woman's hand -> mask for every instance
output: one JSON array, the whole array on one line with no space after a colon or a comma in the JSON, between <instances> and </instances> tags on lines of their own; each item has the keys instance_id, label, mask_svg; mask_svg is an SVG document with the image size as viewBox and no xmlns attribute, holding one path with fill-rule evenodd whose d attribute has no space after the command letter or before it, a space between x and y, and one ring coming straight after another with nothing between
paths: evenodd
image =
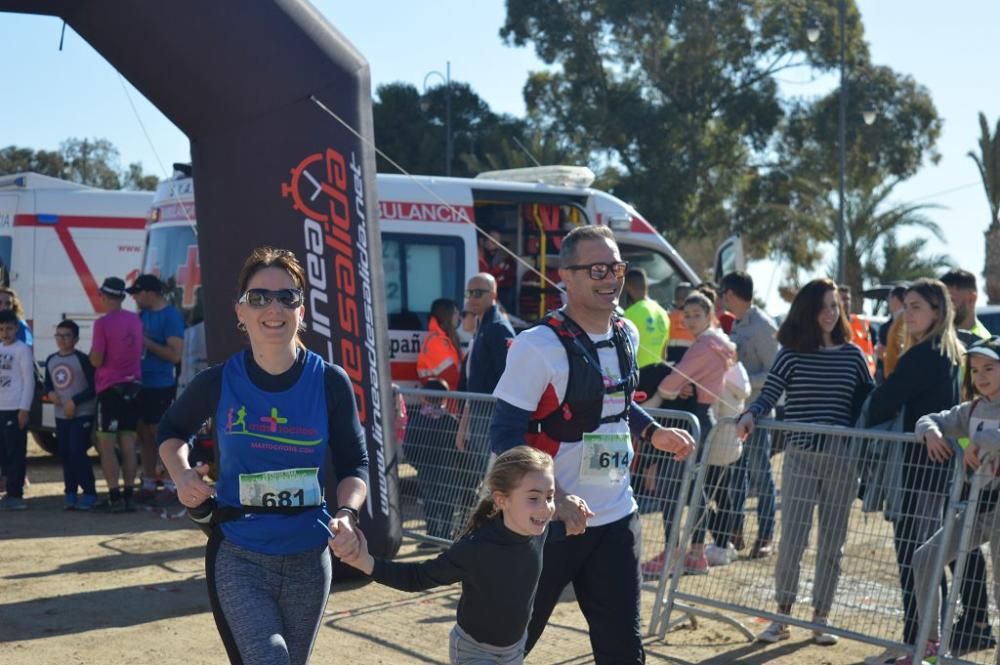
<instances>
[{"instance_id":1,"label":"woman's hand","mask_svg":"<svg viewBox=\"0 0 1000 665\"><path fill-rule=\"evenodd\" d=\"M736 435L741 441L745 441L753 432L755 425L754 417L751 413L747 412L740 417L736 424Z\"/></svg>"},{"instance_id":2,"label":"woman's hand","mask_svg":"<svg viewBox=\"0 0 1000 665\"><path fill-rule=\"evenodd\" d=\"M934 462L939 463L943 463L952 457L953 452L947 442L938 431L930 430L924 436L924 440L927 447L929 457Z\"/></svg>"},{"instance_id":3,"label":"woman's hand","mask_svg":"<svg viewBox=\"0 0 1000 665\"><path fill-rule=\"evenodd\" d=\"M185 469L175 481L178 499L183 505L189 508L195 508L214 495L214 488L202 479L210 471L209 464L199 464L192 468Z\"/></svg>"}]
</instances>

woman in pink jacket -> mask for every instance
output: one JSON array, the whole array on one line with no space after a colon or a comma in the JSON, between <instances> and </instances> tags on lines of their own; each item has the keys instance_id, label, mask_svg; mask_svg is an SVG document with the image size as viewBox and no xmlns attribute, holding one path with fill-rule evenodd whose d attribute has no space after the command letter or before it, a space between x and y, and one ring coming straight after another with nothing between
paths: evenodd
<instances>
[{"instance_id":1,"label":"woman in pink jacket","mask_svg":"<svg viewBox=\"0 0 1000 665\"><path fill-rule=\"evenodd\" d=\"M658 386L657 393L662 400L673 400L694 390L697 401L692 413L698 418L701 429L701 442L705 441L715 422L710 409L722 393L726 373L736 361L736 347L720 329L713 327L713 304L707 296L696 292L686 298L683 309L685 325L696 339L669 374ZM706 528L712 532L715 544L725 550L730 538L734 516L728 498L727 467L711 466L707 470L705 493L710 498L715 497L719 510L703 515L706 499L700 496L696 507L699 517L690 549L685 559L685 573L690 574L705 574L709 572L704 543ZM666 472L665 534L670 532L674 502L680 499L680 492L682 465L668 462ZM665 553L643 564L643 572L648 575L657 575L664 565ZM699 459L704 458L704 447L700 446L698 452Z\"/></svg>"}]
</instances>

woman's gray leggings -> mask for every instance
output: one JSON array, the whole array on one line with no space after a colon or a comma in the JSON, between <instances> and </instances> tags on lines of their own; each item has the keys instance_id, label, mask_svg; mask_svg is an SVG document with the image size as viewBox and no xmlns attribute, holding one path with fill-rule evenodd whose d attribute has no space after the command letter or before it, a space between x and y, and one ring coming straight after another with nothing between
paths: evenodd
<instances>
[{"instance_id":1,"label":"woman's gray leggings","mask_svg":"<svg viewBox=\"0 0 1000 665\"><path fill-rule=\"evenodd\" d=\"M328 597L331 583L331 559L327 547L292 555L272 555L256 553L233 544L220 537L222 529L218 529L210 539L205 560L210 599L217 626L232 665L305 665L308 661Z\"/></svg>"}]
</instances>

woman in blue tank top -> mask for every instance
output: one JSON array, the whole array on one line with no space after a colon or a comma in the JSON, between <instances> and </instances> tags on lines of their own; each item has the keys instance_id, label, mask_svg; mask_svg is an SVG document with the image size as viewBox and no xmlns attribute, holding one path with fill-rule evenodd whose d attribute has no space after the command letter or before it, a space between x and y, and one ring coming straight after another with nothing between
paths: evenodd
<instances>
[{"instance_id":1,"label":"woman in blue tank top","mask_svg":"<svg viewBox=\"0 0 1000 665\"><path fill-rule=\"evenodd\" d=\"M329 593L332 573L327 530L320 525L326 521L337 535L338 551L359 546L355 531L358 513L365 500L368 463L364 436L349 379L343 370L304 348L297 338L304 318L304 273L293 254L287 251L260 247L247 259L240 274L238 302L235 307L239 329L249 337L250 348L199 374L163 417L158 432L161 456L176 484L179 501L195 510L213 498L216 503L206 558L206 574L213 613L231 663L302 665L308 661ZM218 482L214 487L203 481L204 469L189 467L186 442L208 418L213 418L219 454ZM331 518L323 493L328 454L337 472L336 503Z\"/></svg>"}]
</instances>

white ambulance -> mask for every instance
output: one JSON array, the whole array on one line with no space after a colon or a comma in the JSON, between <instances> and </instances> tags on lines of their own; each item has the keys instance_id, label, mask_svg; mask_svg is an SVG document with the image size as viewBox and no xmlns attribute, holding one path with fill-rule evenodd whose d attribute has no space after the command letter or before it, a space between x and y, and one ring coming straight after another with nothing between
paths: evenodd
<instances>
[{"instance_id":1,"label":"white ambulance","mask_svg":"<svg viewBox=\"0 0 1000 665\"><path fill-rule=\"evenodd\" d=\"M106 277L117 276L130 283L138 273L143 253L146 218L153 200L152 192L106 191L33 173L0 176L0 283L14 289L25 310L24 317L34 333L34 358L40 365L56 348L54 336L56 326L63 318L71 318L79 324L81 335L78 348L86 353L90 348L93 322L102 314L97 290ZM36 401L32 416L32 428L43 445L50 450L54 441L50 434L55 425L53 408L49 403ZM125 305L135 309L130 298Z\"/></svg>"},{"instance_id":2,"label":"white ambulance","mask_svg":"<svg viewBox=\"0 0 1000 665\"><path fill-rule=\"evenodd\" d=\"M461 304L466 281L479 270L481 235L472 224L490 233L525 261L511 263L509 281L501 286L500 299L516 321L531 322L559 304L558 254L561 238L575 226L587 224L607 225L614 231L624 259L632 266L644 268L650 280L650 294L665 306L672 303L677 283L703 281L666 240L632 206L604 192L590 188L594 175L588 168L555 166L485 173L474 179L378 174L377 181L392 381L401 385L416 384L416 358L427 327L431 303L437 298L448 297ZM158 274L171 288L175 305L184 310L190 326L201 322L200 275L191 177L181 175L160 185L151 214L143 271ZM717 254L716 273L743 267L742 247L737 236L727 240ZM185 352L195 354L188 362L195 370L204 363L204 347L185 344ZM189 333L195 342L203 337L197 327ZM537 273L545 274L552 283L541 282ZM191 375L183 366L181 375Z\"/></svg>"}]
</instances>

